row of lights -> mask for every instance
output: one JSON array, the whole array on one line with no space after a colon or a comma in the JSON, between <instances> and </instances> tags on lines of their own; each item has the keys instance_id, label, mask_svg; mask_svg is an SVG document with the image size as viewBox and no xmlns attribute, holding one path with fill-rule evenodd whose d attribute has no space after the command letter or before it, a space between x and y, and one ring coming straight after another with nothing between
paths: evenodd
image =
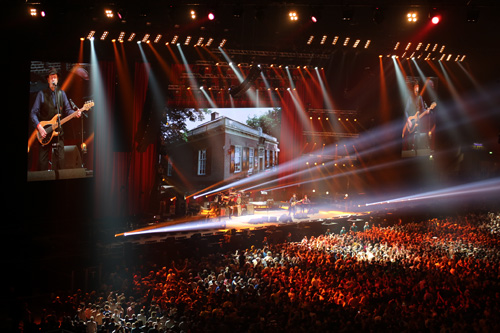
<instances>
[{"instance_id":1,"label":"row of lights","mask_svg":"<svg viewBox=\"0 0 500 333\"><path fill-rule=\"evenodd\" d=\"M33 17L39 17L37 16L45 17L46 15L45 11L38 6L32 4L29 8L29 14ZM115 11L107 7L104 11L105 18L114 19L115 15L120 19L123 19L123 14L119 11ZM477 22L478 10L474 8L468 8L467 15L467 22ZM418 11L409 11L406 15L406 20L411 23L416 23L419 19ZM433 24L437 24L441 21L441 16L437 10L433 8L430 13L429 16ZM353 10L345 7L342 12L342 21L350 21L353 16ZM314 23L318 22L321 15L320 9L318 9L309 13L309 19ZM299 14L297 10L290 10L288 13L288 20L295 22L299 20ZM383 19L383 12L381 8L376 8L374 12L374 21L378 23ZM198 15L196 9L189 9L189 18L193 20L197 19ZM211 10L206 13L207 20L215 20L215 11ZM232 15L235 17L242 17L240 12L237 8Z\"/></svg>"},{"instance_id":2,"label":"row of lights","mask_svg":"<svg viewBox=\"0 0 500 333\"><path fill-rule=\"evenodd\" d=\"M112 39L112 43L117 41L123 43L125 40L129 42L136 40L137 34L132 32L126 39L126 33L122 31L119 35L117 39ZM199 37L194 45L197 46L204 46L209 47L213 45L214 39L212 38L205 39L204 37ZM138 42L145 43L151 43L151 34L146 33L141 40L138 40ZM177 44L180 37L176 34L171 40L166 42L165 45ZM92 30L87 35L86 39L90 40L95 38L96 31ZM99 39L103 41L107 39L109 35L109 31L104 31L101 35ZM158 33L152 41L157 44L164 37ZM193 40L192 36L187 36L183 44L187 46L190 45L192 40ZM219 44L220 47L224 47L228 40L223 38Z\"/></svg>"},{"instance_id":3,"label":"row of lights","mask_svg":"<svg viewBox=\"0 0 500 333\"><path fill-rule=\"evenodd\" d=\"M435 60L437 57L433 57L433 53L437 52L441 54L438 59L441 61L451 61L454 57L454 61L458 62L462 62L466 59L466 55L459 55L453 56L452 54L446 54L444 53L446 46L444 45L439 46L439 44L435 43L426 43L420 42L415 44L409 41L404 48L404 52L401 56L388 54L387 57L414 59L416 58L419 59L425 55L424 60ZM403 48L400 42L397 42L392 50L397 51ZM382 55L378 56L382 58Z\"/></svg>"},{"instance_id":4,"label":"row of lights","mask_svg":"<svg viewBox=\"0 0 500 333\"><path fill-rule=\"evenodd\" d=\"M350 118L345 118L345 121L348 122L350 121ZM339 117L337 120L340 121L342 121L342 118ZM319 115L317 118L319 120L321 120L322 119ZM352 120L355 122L357 122L357 119L355 118ZM324 119L327 120L329 120L329 117L325 117ZM312 120L313 118L313 116L310 116L309 119Z\"/></svg>"},{"instance_id":5,"label":"row of lights","mask_svg":"<svg viewBox=\"0 0 500 333\"><path fill-rule=\"evenodd\" d=\"M440 61L445 61L450 62L448 61L462 62L466 59L466 55L460 55L446 54L442 54L439 58L435 57L432 56L432 53L427 53L424 58L424 60L434 60L438 59ZM423 53L419 53L419 54L415 56L415 52L413 52L409 55L408 56L406 51L401 56L388 54L386 57L389 58L395 58L397 59L401 58L409 60L412 59L419 59L423 57L424 55ZM379 55L379 59L383 57L383 55Z\"/></svg>"},{"instance_id":6,"label":"row of lights","mask_svg":"<svg viewBox=\"0 0 500 333\"><path fill-rule=\"evenodd\" d=\"M348 46L351 41L351 40L355 40L354 41L352 45L353 48L357 48L361 43L360 39L351 39L350 37L346 37L341 44L344 46ZM330 42L327 43L328 39L328 35L323 35L320 40L320 45L329 45L330 43ZM339 40L340 42L340 37L338 36L334 36L332 40L331 45L340 45ZM315 38L315 36L311 35L308 39L306 43L311 46ZM364 44L364 48L366 49L370 46L371 42L371 40L367 40Z\"/></svg>"}]
</instances>

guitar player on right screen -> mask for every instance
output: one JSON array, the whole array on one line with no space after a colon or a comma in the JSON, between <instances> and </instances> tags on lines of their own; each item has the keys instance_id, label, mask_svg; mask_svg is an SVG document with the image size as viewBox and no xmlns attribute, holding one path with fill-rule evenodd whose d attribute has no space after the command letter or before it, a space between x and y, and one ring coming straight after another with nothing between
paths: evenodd
<instances>
[{"instance_id":1,"label":"guitar player on right screen","mask_svg":"<svg viewBox=\"0 0 500 333\"><path fill-rule=\"evenodd\" d=\"M424 101L420 92L420 85L416 80L413 86L413 95L408 98L405 109L405 113L406 121L402 132L403 144L403 150L412 151L419 149L429 149L429 140L426 128L429 126L424 126L423 122L425 118L436 105L434 101L429 108Z\"/></svg>"},{"instance_id":2,"label":"guitar player on right screen","mask_svg":"<svg viewBox=\"0 0 500 333\"><path fill-rule=\"evenodd\" d=\"M65 92L58 87L59 79L59 75L56 69L51 69L46 77L49 87L38 92L30 114L30 119L34 127L37 129L39 138L42 142L39 146L39 170L49 170L49 154L53 144L49 144L53 136L55 136L53 141L56 145L55 153L52 159L52 169L57 170L63 168L64 162L64 143L62 127L58 126L57 132L49 133L49 127L44 128L43 124L52 120L55 123L64 117L77 112L76 116L80 118L81 110L76 111L72 108Z\"/></svg>"}]
</instances>

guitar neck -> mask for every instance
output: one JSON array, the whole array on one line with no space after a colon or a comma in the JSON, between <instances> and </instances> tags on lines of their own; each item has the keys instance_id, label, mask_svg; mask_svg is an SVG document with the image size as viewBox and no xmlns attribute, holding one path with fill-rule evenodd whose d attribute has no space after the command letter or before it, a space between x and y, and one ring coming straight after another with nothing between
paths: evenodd
<instances>
[{"instance_id":1,"label":"guitar neck","mask_svg":"<svg viewBox=\"0 0 500 333\"><path fill-rule=\"evenodd\" d=\"M63 125L63 124L77 116L78 112L83 111L83 109L78 109L78 110L67 116L60 121L60 124Z\"/></svg>"}]
</instances>

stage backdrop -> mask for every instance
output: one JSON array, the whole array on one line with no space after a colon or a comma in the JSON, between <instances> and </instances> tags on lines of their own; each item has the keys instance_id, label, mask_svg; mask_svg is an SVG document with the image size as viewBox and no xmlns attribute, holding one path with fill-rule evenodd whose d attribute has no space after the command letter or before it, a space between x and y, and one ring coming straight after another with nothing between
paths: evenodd
<instances>
[{"instance_id":1,"label":"stage backdrop","mask_svg":"<svg viewBox=\"0 0 500 333\"><path fill-rule=\"evenodd\" d=\"M151 200L154 196L155 179L157 170L158 153L156 143L150 144L144 152L138 152L136 148L137 144L134 137L141 120L148 87L150 66L137 62L129 80L123 77L127 70L120 67L120 63L108 62L100 65L106 92L105 107L108 111L103 120L96 123L95 187L96 213L101 218L109 217L114 218L156 213L152 207L156 206ZM295 83L296 89L292 92L285 90L279 92L278 103L282 110L282 115L279 162L282 166L300 155L303 144L302 132L307 124L309 118L307 108L324 108L325 103L322 90L314 76L303 77ZM244 96L234 99L234 107L249 107L249 99ZM181 107L200 107L199 102L194 99L181 99ZM116 90L124 89L123 85L130 81L132 85L129 95ZM280 176L297 171L298 165L283 171ZM114 103L119 97L126 100L119 103ZM125 117L130 121L122 121ZM125 137L122 132L128 133Z\"/></svg>"}]
</instances>

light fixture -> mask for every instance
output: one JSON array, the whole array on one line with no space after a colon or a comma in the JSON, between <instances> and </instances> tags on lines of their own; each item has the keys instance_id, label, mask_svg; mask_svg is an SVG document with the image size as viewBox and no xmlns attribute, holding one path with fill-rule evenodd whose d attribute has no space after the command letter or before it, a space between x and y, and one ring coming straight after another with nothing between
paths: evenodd
<instances>
[{"instance_id":1,"label":"light fixture","mask_svg":"<svg viewBox=\"0 0 500 333\"><path fill-rule=\"evenodd\" d=\"M406 18L407 16L407 21L413 23L418 21L418 16L416 12L408 12Z\"/></svg>"},{"instance_id":2,"label":"light fixture","mask_svg":"<svg viewBox=\"0 0 500 333\"><path fill-rule=\"evenodd\" d=\"M114 17L114 14L112 10L110 9L105 9L105 15L107 18L111 18L110 19Z\"/></svg>"},{"instance_id":3,"label":"light fixture","mask_svg":"<svg viewBox=\"0 0 500 333\"><path fill-rule=\"evenodd\" d=\"M288 15L290 20L293 21L298 21L298 15L296 11L290 11Z\"/></svg>"},{"instance_id":4,"label":"light fixture","mask_svg":"<svg viewBox=\"0 0 500 333\"><path fill-rule=\"evenodd\" d=\"M196 11L192 9L190 11L190 18L194 20L195 18L196 20Z\"/></svg>"}]
</instances>

